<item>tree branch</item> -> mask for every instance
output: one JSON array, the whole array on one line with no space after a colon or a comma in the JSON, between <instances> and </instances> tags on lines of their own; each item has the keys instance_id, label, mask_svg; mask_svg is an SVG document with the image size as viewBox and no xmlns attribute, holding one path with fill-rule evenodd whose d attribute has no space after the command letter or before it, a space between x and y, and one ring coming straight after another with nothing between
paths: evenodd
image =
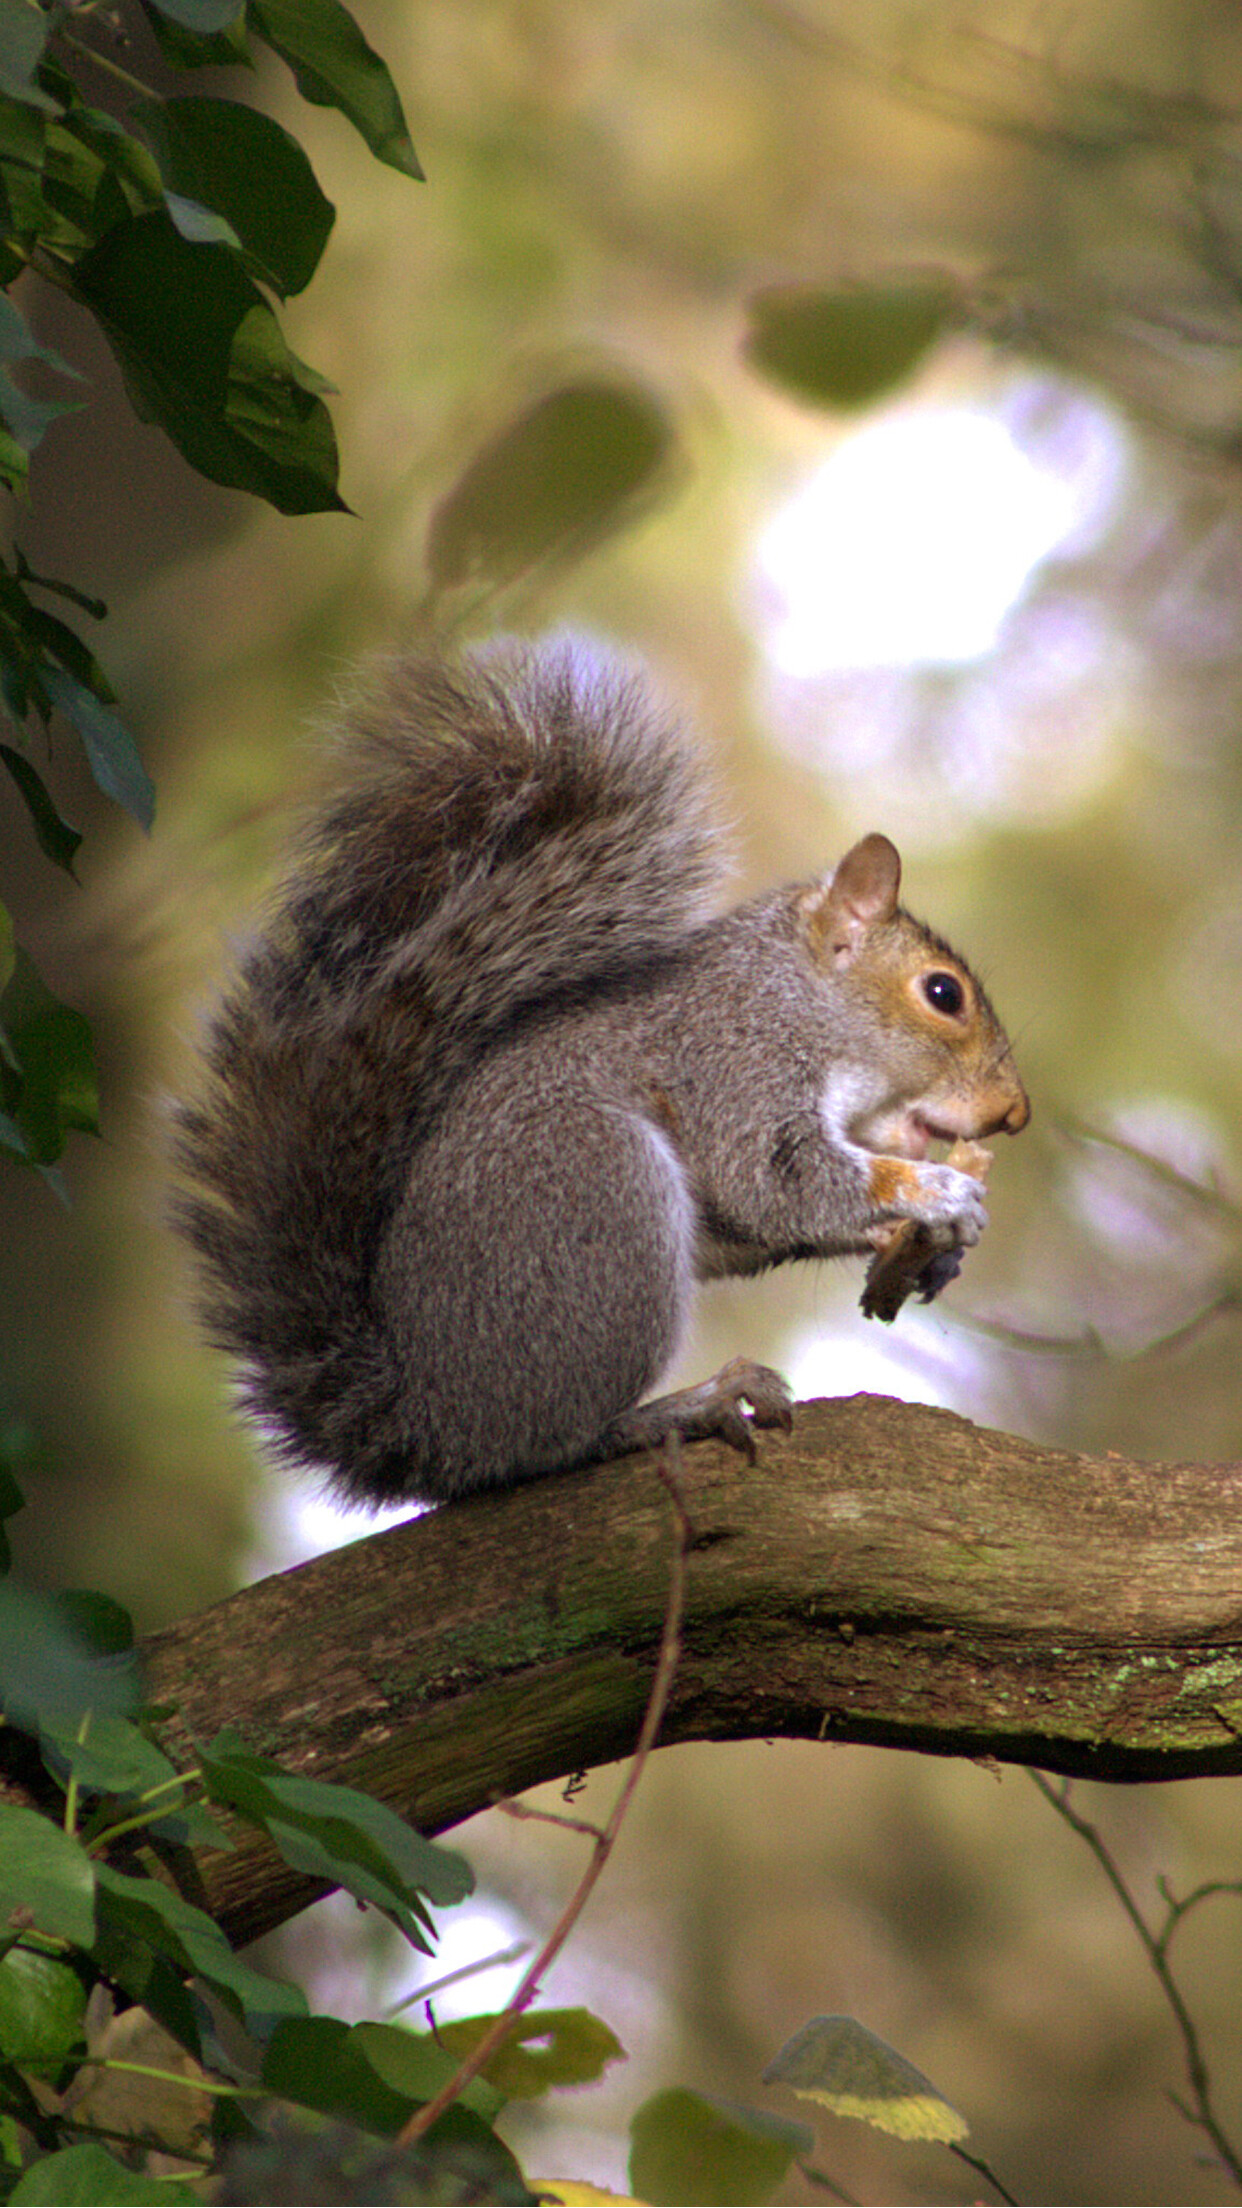
<instances>
[{"instance_id":1,"label":"tree branch","mask_svg":"<svg viewBox=\"0 0 1242 2208\"><path fill-rule=\"evenodd\" d=\"M1242 1771L1242 1465L1151 1464L1075 1456L974 1426L948 1412L858 1396L800 1407L792 1437L762 1436L757 1466L710 1442L684 1451L683 1489L692 1525L682 1655L663 1724L662 1742L786 1735L998 1758L1071 1774L1128 1782ZM531 1785L630 1753L647 1703L667 1604L674 1530L654 1460L637 1456L448 1507L258 1584L146 1643L152 1698L178 1704L174 1749L232 1723L258 1752L379 1794L431 1834ZM235 1854L200 1857L204 1894L236 1940L252 1937L295 1913L317 1890L246 1832Z\"/></svg>"}]
</instances>

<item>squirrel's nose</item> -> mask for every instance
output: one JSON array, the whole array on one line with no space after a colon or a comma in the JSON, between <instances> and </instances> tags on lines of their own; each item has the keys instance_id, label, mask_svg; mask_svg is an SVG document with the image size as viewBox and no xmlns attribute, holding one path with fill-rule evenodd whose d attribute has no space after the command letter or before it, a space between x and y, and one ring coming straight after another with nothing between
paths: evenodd
<instances>
[{"instance_id":1,"label":"squirrel's nose","mask_svg":"<svg viewBox=\"0 0 1242 2208\"><path fill-rule=\"evenodd\" d=\"M1001 1130L1013 1134L1020 1132L1029 1122L1031 1115L1031 1107L1025 1091L1020 1086L1016 1097L1000 1123Z\"/></svg>"}]
</instances>

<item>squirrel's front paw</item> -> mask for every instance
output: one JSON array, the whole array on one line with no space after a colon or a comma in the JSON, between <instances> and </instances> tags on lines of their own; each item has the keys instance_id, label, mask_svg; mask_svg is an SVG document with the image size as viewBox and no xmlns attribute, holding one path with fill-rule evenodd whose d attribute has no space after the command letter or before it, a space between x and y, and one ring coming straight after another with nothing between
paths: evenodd
<instances>
[{"instance_id":1,"label":"squirrel's front paw","mask_svg":"<svg viewBox=\"0 0 1242 2208\"><path fill-rule=\"evenodd\" d=\"M876 1157L869 1168L869 1193L875 1208L889 1219L912 1218L928 1226L949 1228L954 1246L965 1249L977 1243L987 1223L984 1184L953 1166L921 1160L910 1160L894 1157Z\"/></svg>"}]
</instances>

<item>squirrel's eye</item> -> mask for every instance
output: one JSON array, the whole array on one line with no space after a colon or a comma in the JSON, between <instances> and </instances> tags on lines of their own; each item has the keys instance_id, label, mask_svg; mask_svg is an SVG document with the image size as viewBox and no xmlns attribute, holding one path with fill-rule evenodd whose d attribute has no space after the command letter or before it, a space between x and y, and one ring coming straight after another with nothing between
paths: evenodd
<instances>
[{"instance_id":1,"label":"squirrel's eye","mask_svg":"<svg viewBox=\"0 0 1242 2208\"><path fill-rule=\"evenodd\" d=\"M933 1009L947 1017L958 1017L965 1008L965 992L957 976L948 971L936 970L923 976L921 986L926 999Z\"/></svg>"}]
</instances>

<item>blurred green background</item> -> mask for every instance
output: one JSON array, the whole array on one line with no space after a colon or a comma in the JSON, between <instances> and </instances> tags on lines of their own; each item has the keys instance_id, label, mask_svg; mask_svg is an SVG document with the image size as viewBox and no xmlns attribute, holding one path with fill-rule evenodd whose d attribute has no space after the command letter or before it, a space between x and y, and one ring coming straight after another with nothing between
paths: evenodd
<instances>
[{"instance_id":1,"label":"blurred green background","mask_svg":"<svg viewBox=\"0 0 1242 2208\"><path fill-rule=\"evenodd\" d=\"M884 826L903 847L908 898L981 967L1016 1042L1036 1121L994 1167L991 1230L950 1299L883 1335L858 1317L856 1268L806 1268L705 1294L687 1377L742 1351L786 1365L804 1393L887 1388L1064 1446L1184 1459L1237 1458L1241 1442L1237 1300L1242 983L1242 26L1231 6L1106 0L1081 8L812 0L368 0L356 12L398 82L428 184L377 167L340 117L302 106L274 65L255 92L305 143L339 219L321 274L283 318L293 347L331 379L349 515L287 521L201 482L130 412L107 354L64 302L23 292L23 311L93 378L91 405L45 438L18 536L31 565L102 593L114 608L100 649L161 793L150 842L101 805L66 753L51 774L67 812L90 826L79 892L40 860L7 787L0 808L13 907L48 983L95 1022L104 1080L104 1139L71 1152L72 1210L12 1170L0 1186L3 1413L29 1440L18 1562L36 1580L106 1587L151 1627L353 1530L264 1468L189 1317L181 1260L161 1225L160 1100L185 1078L197 1019L317 768L312 730L357 662L425 629L570 626L644 655L701 730L738 835L738 889L829 865L858 831ZM868 1751L768 1743L657 1757L624 1842L548 1994L598 2008L632 2052L604 2089L559 2099L520 2144L528 2169L624 2185L623 2122L648 2091L674 2081L761 2104L758 2070L811 2012L850 2010L923 2067L972 2122L972 2141L1023 2199L1209 2201L1232 2197L1166 2094L1181 2083L1172 2027L1099 1872L1022 1776ZM520 414L579 378L622 388L659 464L625 525L552 559L465 574L479 455ZM798 288L905 283L913 270L952 305L941 340L865 411L815 404L760 358L754 302ZM1242 1875L1239 1784L1079 1792L1142 1895ZM576 1872L568 1842L488 1817L461 1835L487 1897L451 1960L549 1923ZM1197 1912L1177 1942L1227 2118L1242 2130L1242 1902L1222 1897ZM859 2198L977 2198L948 2156L828 2123L818 2162ZM353 1915L325 1905L287 1935L288 1953L347 2014L408 1989L387 1952L360 1953ZM464 1988L462 2011L502 1992L501 1973ZM1084 1140L1083 1122L1144 1154Z\"/></svg>"}]
</instances>

